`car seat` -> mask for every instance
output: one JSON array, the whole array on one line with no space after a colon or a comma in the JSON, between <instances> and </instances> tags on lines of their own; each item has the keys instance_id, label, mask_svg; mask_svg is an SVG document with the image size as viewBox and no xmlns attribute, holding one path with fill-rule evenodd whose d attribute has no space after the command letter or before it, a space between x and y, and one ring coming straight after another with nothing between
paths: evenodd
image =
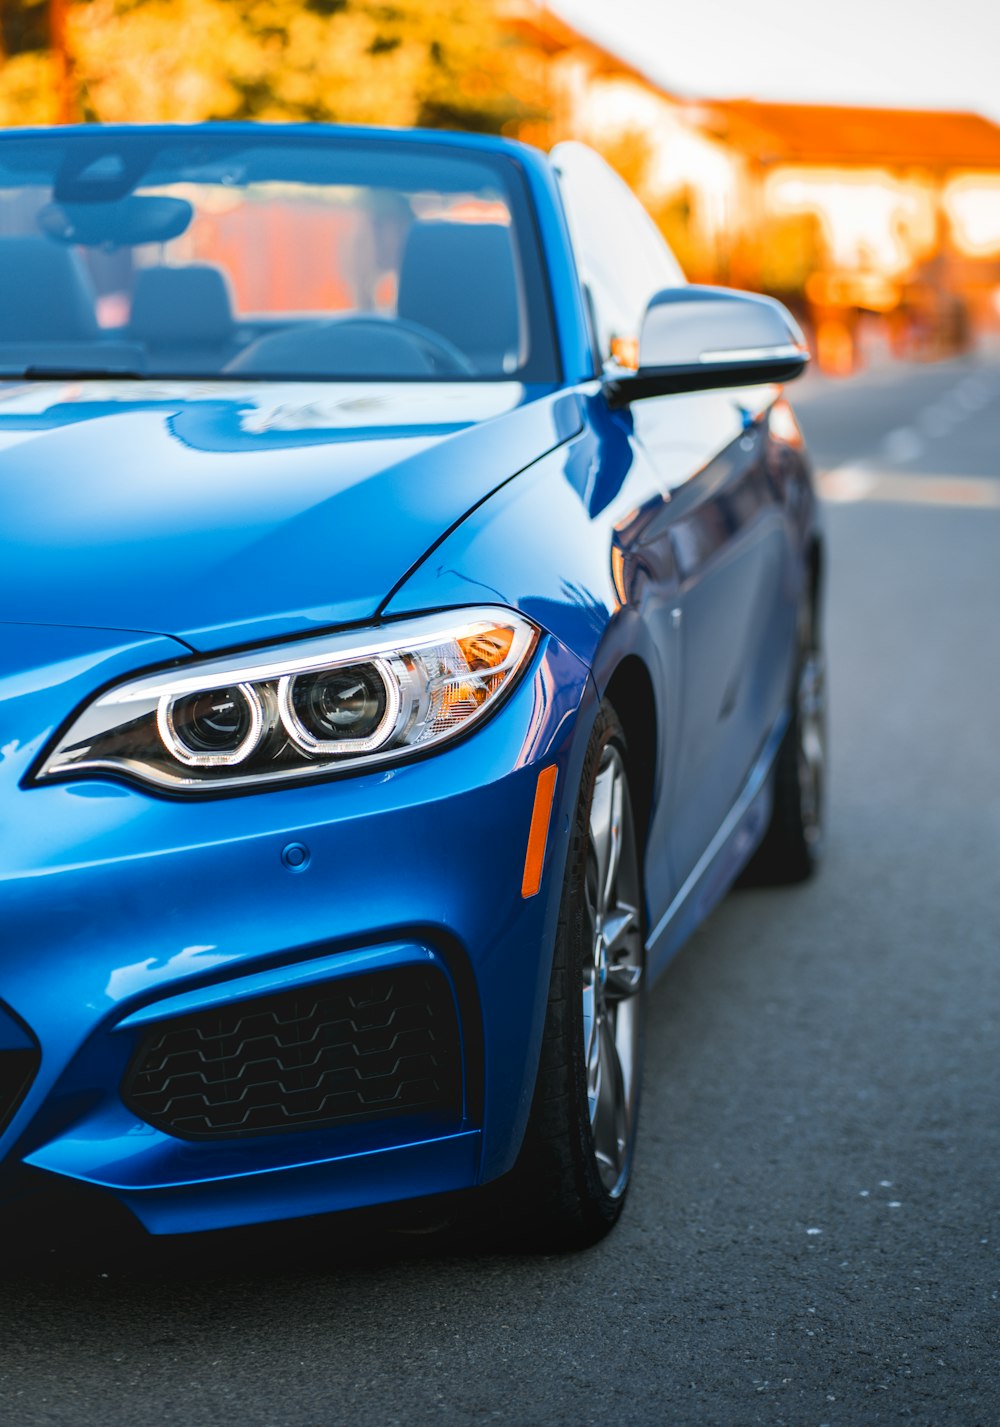
<instances>
[{"instance_id":1,"label":"car seat","mask_svg":"<svg viewBox=\"0 0 1000 1427\"><path fill-rule=\"evenodd\" d=\"M193 264L181 267L161 266L142 269L136 274L129 327L130 338L146 345L150 370L157 371L216 374L236 351L236 334L227 279L222 270L210 264Z\"/></svg>"},{"instance_id":2,"label":"car seat","mask_svg":"<svg viewBox=\"0 0 1000 1427\"><path fill-rule=\"evenodd\" d=\"M79 254L48 239L31 237L0 237L0 343L27 343L36 344L78 342L99 339L100 333L96 317L96 293Z\"/></svg>"},{"instance_id":3,"label":"car seat","mask_svg":"<svg viewBox=\"0 0 1000 1427\"><path fill-rule=\"evenodd\" d=\"M397 308L399 317L420 324L445 337L468 357L479 374L501 376L520 365L518 289L511 232L507 225L442 221L416 223L409 234L400 271Z\"/></svg>"}]
</instances>

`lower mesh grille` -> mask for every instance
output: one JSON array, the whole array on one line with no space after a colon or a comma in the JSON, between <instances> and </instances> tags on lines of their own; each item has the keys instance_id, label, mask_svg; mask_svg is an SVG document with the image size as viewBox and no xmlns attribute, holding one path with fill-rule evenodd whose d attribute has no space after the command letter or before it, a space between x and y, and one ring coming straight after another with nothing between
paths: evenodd
<instances>
[{"instance_id":1,"label":"lower mesh grille","mask_svg":"<svg viewBox=\"0 0 1000 1427\"><path fill-rule=\"evenodd\" d=\"M149 1032L141 1044L122 1087L123 1102L142 1119L174 1135L189 1138L213 1138L274 1133L410 1114L438 1114L457 1121L461 1112L461 1062L457 1021L449 985L439 972L429 967L406 967L253 1000L166 1023Z\"/></svg>"}]
</instances>

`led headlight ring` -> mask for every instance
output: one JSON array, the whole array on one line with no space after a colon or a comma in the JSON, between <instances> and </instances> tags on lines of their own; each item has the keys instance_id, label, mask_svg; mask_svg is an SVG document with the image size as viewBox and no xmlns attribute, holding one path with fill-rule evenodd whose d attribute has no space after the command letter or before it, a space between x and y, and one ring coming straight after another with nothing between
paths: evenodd
<instances>
[{"instance_id":1,"label":"led headlight ring","mask_svg":"<svg viewBox=\"0 0 1000 1427\"><path fill-rule=\"evenodd\" d=\"M226 693L228 689L205 690L203 694L177 696L166 694L161 697L157 705L156 717L157 729L164 744L178 761L190 767L229 767L239 765L252 753L260 741L264 727L265 717L263 702L257 690L250 683L239 683L232 687L243 697L249 719L249 728L237 746L231 750L214 752L194 747L184 739L183 731L178 725L177 712L180 706L194 703L197 699Z\"/></svg>"},{"instance_id":2,"label":"led headlight ring","mask_svg":"<svg viewBox=\"0 0 1000 1427\"><path fill-rule=\"evenodd\" d=\"M310 673L283 677L278 684L278 702L281 719L286 730L297 745L311 753L331 755L369 753L377 749L389 738L398 721L401 704L400 681L386 660L377 658L360 664L344 665ZM340 670L356 667L374 671L384 687L385 707L377 726L364 738L322 739L305 727L295 707L295 688L299 680L314 679L337 674Z\"/></svg>"}]
</instances>

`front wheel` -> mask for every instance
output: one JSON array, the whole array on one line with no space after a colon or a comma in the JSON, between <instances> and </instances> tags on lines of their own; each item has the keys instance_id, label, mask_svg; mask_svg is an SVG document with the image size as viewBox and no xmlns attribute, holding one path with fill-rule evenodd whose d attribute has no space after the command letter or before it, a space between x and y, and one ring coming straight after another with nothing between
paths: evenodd
<instances>
[{"instance_id":1,"label":"front wheel","mask_svg":"<svg viewBox=\"0 0 1000 1427\"><path fill-rule=\"evenodd\" d=\"M547 1250L584 1247L602 1238L619 1218L629 1184L635 1147L644 1033L645 971L641 861L627 769L627 750L621 725L610 704L600 710L586 753L564 880L538 1079L523 1149L511 1178L523 1229L535 1245Z\"/></svg>"}]
</instances>

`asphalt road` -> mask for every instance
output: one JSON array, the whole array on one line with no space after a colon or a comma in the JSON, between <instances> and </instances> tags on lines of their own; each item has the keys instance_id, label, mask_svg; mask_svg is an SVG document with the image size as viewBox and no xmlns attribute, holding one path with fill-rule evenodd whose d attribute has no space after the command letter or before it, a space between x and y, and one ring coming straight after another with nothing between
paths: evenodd
<instances>
[{"instance_id":1,"label":"asphalt road","mask_svg":"<svg viewBox=\"0 0 1000 1427\"><path fill-rule=\"evenodd\" d=\"M543 1259L481 1254L436 1236L403 1238L368 1223L325 1245L312 1226L283 1233L82 1253L28 1237L8 1248L0 1298L0 1423L6 1424L295 1424L605 1424L981 1427L1000 1423L998 1340L1000 849L1000 366L962 364L887 373L833 387L808 378L798 405L831 498L828 633L833 686L832 779L828 857L820 878L800 890L731 894L655 989L639 1163L626 1218L607 1242L585 1255Z\"/></svg>"}]
</instances>

